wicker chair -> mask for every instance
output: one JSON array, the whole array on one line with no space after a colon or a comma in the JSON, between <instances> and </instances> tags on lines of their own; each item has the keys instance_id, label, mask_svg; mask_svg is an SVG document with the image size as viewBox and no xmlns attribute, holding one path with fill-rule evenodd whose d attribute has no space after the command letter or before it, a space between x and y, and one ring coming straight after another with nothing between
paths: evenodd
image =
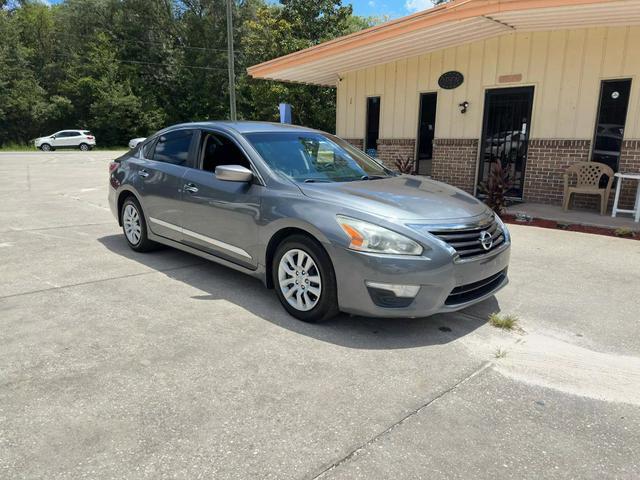
<instances>
[{"instance_id":1,"label":"wicker chair","mask_svg":"<svg viewBox=\"0 0 640 480\"><path fill-rule=\"evenodd\" d=\"M568 210L571 194L576 193L580 194L597 195L601 196L600 203L601 216L605 214L614 176L614 172L608 165L596 162L577 162L569 167L564 174L564 189L563 210ZM575 186L569 186L569 174L574 174L578 177ZM603 175L608 176L608 181L606 187L600 189L600 180Z\"/></svg>"}]
</instances>

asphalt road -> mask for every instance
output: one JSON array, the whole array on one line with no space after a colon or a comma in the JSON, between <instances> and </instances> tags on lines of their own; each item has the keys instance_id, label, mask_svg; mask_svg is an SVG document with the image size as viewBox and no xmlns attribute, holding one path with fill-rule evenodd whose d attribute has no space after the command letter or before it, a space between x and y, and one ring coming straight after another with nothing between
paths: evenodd
<instances>
[{"instance_id":1,"label":"asphalt road","mask_svg":"<svg viewBox=\"0 0 640 480\"><path fill-rule=\"evenodd\" d=\"M0 153L0 479L277 478L292 479L511 478L639 478L640 463L640 242L513 225L511 284L492 299L466 311L416 320L387 320L341 316L324 325L307 325L287 316L272 293L247 276L171 249L140 255L129 250L107 204L107 163L117 152ZM501 332L486 323L487 314L495 311L519 315L521 331Z\"/></svg>"}]
</instances>

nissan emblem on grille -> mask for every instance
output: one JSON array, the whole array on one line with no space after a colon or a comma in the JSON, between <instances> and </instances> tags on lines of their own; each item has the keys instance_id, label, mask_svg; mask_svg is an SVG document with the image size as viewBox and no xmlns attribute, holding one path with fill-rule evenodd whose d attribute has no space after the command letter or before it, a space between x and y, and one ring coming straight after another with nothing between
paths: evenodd
<instances>
[{"instance_id":1,"label":"nissan emblem on grille","mask_svg":"<svg viewBox=\"0 0 640 480\"><path fill-rule=\"evenodd\" d=\"M483 248L488 251L492 246L493 244L493 240L492 236L488 231L484 230L480 232L480 242Z\"/></svg>"}]
</instances>

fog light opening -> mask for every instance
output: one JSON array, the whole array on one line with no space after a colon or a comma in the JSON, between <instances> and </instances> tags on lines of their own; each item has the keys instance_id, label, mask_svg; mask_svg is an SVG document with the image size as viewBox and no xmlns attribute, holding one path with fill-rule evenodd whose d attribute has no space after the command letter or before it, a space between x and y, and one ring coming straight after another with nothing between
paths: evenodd
<instances>
[{"instance_id":1,"label":"fog light opening","mask_svg":"<svg viewBox=\"0 0 640 480\"><path fill-rule=\"evenodd\" d=\"M393 292L396 297L409 298L414 298L418 294L420 287L419 285L408 285L392 284L382 283L376 282L366 281L366 286L370 288L383 290Z\"/></svg>"}]
</instances>

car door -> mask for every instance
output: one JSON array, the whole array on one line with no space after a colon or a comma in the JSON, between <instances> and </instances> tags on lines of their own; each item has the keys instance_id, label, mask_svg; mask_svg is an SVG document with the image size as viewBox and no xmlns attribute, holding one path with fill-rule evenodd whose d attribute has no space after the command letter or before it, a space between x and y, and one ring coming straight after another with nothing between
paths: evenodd
<instances>
[{"instance_id":1,"label":"car door","mask_svg":"<svg viewBox=\"0 0 640 480\"><path fill-rule=\"evenodd\" d=\"M54 134L52 141L52 146L57 147L63 147L67 146L68 139L69 135L69 131L61 131Z\"/></svg>"},{"instance_id":2,"label":"car door","mask_svg":"<svg viewBox=\"0 0 640 480\"><path fill-rule=\"evenodd\" d=\"M194 129L179 129L161 135L142 148L138 158L132 159L129 163L132 169L131 174L142 201L142 207L147 219L149 229L155 234L176 241L182 241L181 225L182 213L181 196L182 178L191 164L194 133Z\"/></svg>"},{"instance_id":3,"label":"car door","mask_svg":"<svg viewBox=\"0 0 640 480\"><path fill-rule=\"evenodd\" d=\"M196 164L185 173L182 189L183 219L183 243L250 268L257 267L257 252L258 224L260 217L260 201L264 187L257 176L250 182L235 182L219 180L215 174L215 167L221 165L242 165L256 172L244 151L236 140L222 132L202 130L199 134Z\"/></svg>"},{"instance_id":4,"label":"car door","mask_svg":"<svg viewBox=\"0 0 640 480\"><path fill-rule=\"evenodd\" d=\"M81 134L79 131L68 131L66 136L64 139L64 146L69 147L75 147L79 146L80 142Z\"/></svg>"}]
</instances>

